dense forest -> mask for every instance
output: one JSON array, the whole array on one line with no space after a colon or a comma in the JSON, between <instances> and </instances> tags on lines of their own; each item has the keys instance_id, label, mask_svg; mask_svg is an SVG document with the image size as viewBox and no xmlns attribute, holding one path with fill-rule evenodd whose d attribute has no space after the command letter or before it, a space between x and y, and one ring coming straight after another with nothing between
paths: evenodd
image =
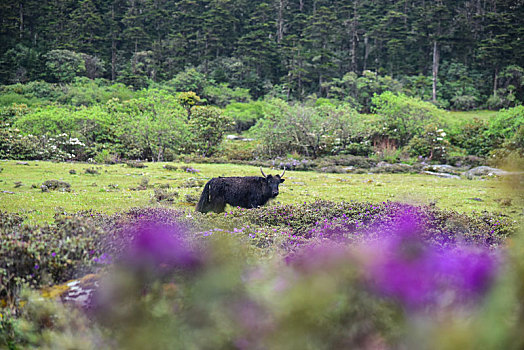
<instances>
[{"instance_id":1,"label":"dense forest","mask_svg":"<svg viewBox=\"0 0 524 350\"><path fill-rule=\"evenodd\" d=\"M79 76L102 78L132 86L136 89L147 87L153 82L167 82L183 73L200 74L217 85L234 89L248 89L252 98L277 93L291 99L304 99L307 95L348 100L359 87L358 79L371 73L391 80L386 90L393 90L398 83L405 94L439 102L440 107L459 109L511 107L524 100L524 0L393 0L385 1L363 0L263 0L257 1L233 0L5 0L0 3L0 84L11 84L42 80L52 83L67 83Z\"/></svg>"}]
</instances>

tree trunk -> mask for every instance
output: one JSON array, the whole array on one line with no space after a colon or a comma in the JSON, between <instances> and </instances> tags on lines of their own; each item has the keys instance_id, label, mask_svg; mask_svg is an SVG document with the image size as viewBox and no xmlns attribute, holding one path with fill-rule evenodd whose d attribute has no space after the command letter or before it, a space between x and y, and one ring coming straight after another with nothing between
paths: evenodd
<instances>
[{"instance_id":1,"label":"tree trunk","mask_svg":"<svg viewBox=\"0 0 524 350\"><path fill-rule=\"evenodd\" d=\"M369 54L369 39L367 34L364 34L364 55L363 70L364 72L367 68L367 61Z\"/></svg>"},{"instance_id":2,"label":"tree trunk","mask_svg":"<svg viewBox=\"0 0 524 350\"><path fill-rule=\"evenodd\" d=\"M20 1L19 8L19 19L20 23L19 28L19 37L21 38L23 37L24 25L23 5Z\"/></svg>"},{"instance_id":3,"label":"tree trunk","mask_svg":"<svg viewBox=\"0 0 524 350\"><path fill-rule=\"evenodd\" d=\"M283 30L284 24L283 13L285 5L285 0L279 0L278 18L277 21L277 42L279 43L282 41L283 37Z\"/></svg>"},{"instance_id":4,"label":"tree trunk","mask_svg":"<svg viewBox=\"0 0 524 350\"><path fill-rule=\"evenodd\" d=\"M497 95L497 88L498 72L498 67L495 67L494 77L493 84L493 96L496 97Z\"/></svg>"},{"instance_id":5,"label":"tree trunk","mask_svg":"<svg viewBox=\"0 0 524 350\"><path fill-rule=\"evenodd\" d=\"M111 31L111 80L114 81L116 80L116 62L117 58L116 45L116 36L114 26L115 14L114 7L114 3L111 8L112 27Z\"/></svg>"},{"instance_id":6,"label":"tree trunk","mask_svg":"<svg viewBox=\"0 0 524 350\"><path fill-rule=\"evenodd\" d=\"M437 102L437 80L439 65L439 53L436 39L433 44L433 66L432 71L433 75L432 82L432 100L433 102Z\"/></svg>"},{"instance_id":7,"label":"tree trunk","mask_svg":"<svg viewBox=\"0 0 524 350\"><path fill-rule=\"evenodd\" d=\"M353 9L353 18L351 26L351 34L352 38L351 51L351 64L350 71L356 72L357 67L356 66L356 50L358 38L357 28L358 24L357 19L357 2L355 1Z\"/></svg>"}]
</instances>

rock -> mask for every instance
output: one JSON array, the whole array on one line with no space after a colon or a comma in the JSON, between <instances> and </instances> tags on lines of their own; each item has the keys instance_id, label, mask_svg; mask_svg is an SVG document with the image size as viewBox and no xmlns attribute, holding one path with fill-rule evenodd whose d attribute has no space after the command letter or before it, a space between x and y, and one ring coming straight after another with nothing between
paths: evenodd
<instances>
[{"instance_id":1,"label":"rock","mask_svg":"<svg viewBox=\"0 0 524 350\"><path fill-rule=\"evenodd\" d=\"M489 176L500 176L509 175L510 173L506 171L499 169L486 166L480 166L469 170L464 173L464 176L469 179L473 179L474 177Z\"/></svg>"},{"instance_id":2,"label":"rock","mask_svg":"<svg viewBox=\"0 0 524 350\"><path fill-rule=\"evenodd\" d=\"M438 165L427 165L423 167L424 172L425 171L439 173L444 173L457 175L461 172L455 167L450 165L444 164L440 164Z\"/></svg>"},{"instance_id":3,"label":"rock","mask_svg":"<svg viewBox=\"0 0 524 350\"><path fill-rule=\"evenodd\" d=\"M87 308L91 305L93 294L99 287L99 280L100 276L95 274L89 274L79 279L71 280L63 284L62 284L44 288L41 292L44 298L55 299L59 299L66 303L72 304L82 308Z\"/></svg>"},{"instance_id":4,"label":"rock","mask_svg":"<svg viewBox=\"0 0 524 350\"><path fill-rule=\"evenodd\" d=\"M376 167L380 168L378 167L388 167L392 166L392 164L382 161L378 163L377 162Z\"/></svg>"},{"instance_id":5,"label":"rock","mask_svg":"<svg viewBox=\"0 0 524 350\"><path fill-rule=\"evenodd\" d=\"M20 162L22 161L18 162L15 164L20 165L24 165L28 166L30 164L27 162Z\"/></svg>"},{"instance_id":6,"label":"rock","mask_svg":"<svg viewBox=\"0 0 524 350\"><path fill-rule=\"evenodd\" d=\"M245 138L241 136L235 135L228 135L227 134L226 139L230 140L239 141L252 141L255 139L249 138Z\"/></svg>"},{"instance_id":7,"label":"rock","mask_svg":"<svg viewBox=\"0 0 524 350\"><path fill-rule=\"evenodd\" d=\"M412 165L401 163L392 164L384 162L379 162L376 167L369 169L373 173L408 173L414 170Z\"/></svg>"},{"instance_id":8,"label":"rock","mask_svg":"<svg viewBox=\"0 0 524 350\"><path fill-rule=\"evenodd\" d=\"M447 173L440 173L428 171L425 171L422 173L435 176L443 178L458 179L460 179L460 176Z\"/></svg>"}]
</instances>

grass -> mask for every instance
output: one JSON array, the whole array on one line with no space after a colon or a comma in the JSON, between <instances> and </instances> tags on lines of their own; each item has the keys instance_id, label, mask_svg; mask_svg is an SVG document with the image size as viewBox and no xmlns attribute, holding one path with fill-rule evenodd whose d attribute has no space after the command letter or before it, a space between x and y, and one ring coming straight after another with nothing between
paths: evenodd
<instances>
[{"instance_id":1,"label":"grass","mask_svg":"<svg viewBox=\"0 0 524 350\"><path fill-rule=\"evenodd\" d=\"M442 121L451 126L457 126L463 123L472 121L476 118L483 121L488 121L497 115L497 111L485 110L478 110L476 111L446 111Z\"/></svg>"},{"instance_id":2,"label":"grass","mask_svg":"<svg viewBox=\"0 0 524 350\"><path fill-rule=\"evenodd\" d=\"M82 163L29 162L22 166L15 161L0 162L3 171L0 175L0 210L25 214L32 223L51 222L56 211L71 213L90 209L106 213L112 213L139 206L159 206L151 200L155 188L160 184L170 184L170 191L176 190L180 195L173 206L192 210L195 205L184 200L186 193L198 198L203 187L186 188L182 186L190 179L205 180L219 176L255 176L260 174L258 167L224 164L185 164L201 171L197 173L188 173L181 170L169 171L162 167L167 163L147 163L147 168L131 168L123 164L111 165L94 165ZM470 180L460 179L444 179L428 175L386 174L327 174L312 172L299 172L287 171L285 177L287 181L281 185L280 196L274 201L287 204L313 201L319 199L338 201L365 201L380 202L389 200L419 204L434 203L437 207L452 209L461 212L483 211L502 212L515 218L524 211L524 200L521 194L504 185L505 179ZM40 184L49 179L63 180L71 184L72 192L41 192ZM144 177L149 178L150 189L139 191L129 190L138 186ZM85 174L85 169L95 167L100 175ZM266 168L264 173L277 173ZM21 186L15 188L15 182L22 182ZM77 174L70 174L69 170L75 170ZM182 164L171 163L180 167ZM38 188L31 188L34 183Z\"/></svg>"}]
</instances>

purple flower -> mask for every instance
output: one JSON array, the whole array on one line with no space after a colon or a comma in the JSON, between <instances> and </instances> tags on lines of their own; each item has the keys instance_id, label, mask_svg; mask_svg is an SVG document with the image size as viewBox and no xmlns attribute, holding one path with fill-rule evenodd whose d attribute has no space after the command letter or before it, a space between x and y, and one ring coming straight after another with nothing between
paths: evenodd
<instances>
[{"instance_id":1,"label":"purple flower","mask_svg":"<svg viewBox=\"0 0 524 350\"><path fill-rule=\"evenodd\" d=\"M56 253L54 252L50 255L53 257L57 256L56 255Z\"/></svg>"},{"instance_id":2,"label":"purple flower","mask_svg":"<svg viewBox=\"0 0 524 350\"><path fill-rule=\"evenodd\" d=\"M484 294L490 286L494 278L497 266L494 254L480 248L474 249L466 246L440 249L424 242L421 237L421 231L414 215L408 213L401 218L394 230L392 235L381 241L370 244L364 249L368 250L367 263L367 273L369 281L375 290L384 295L399 300L407 309L416 309L441 305L448 303L463 303L467 301L474 300Z\"/></svg>"},{"instance_id":3,"label":"purple flower","mask_svg":"<svg viewBox=\"0 0 524 350\"><path fill-rule=\"evenodd\" d=\"M173 268L177 267L182 268L192 268L199 264L199 259L195 252L189 248L189 244L185 240L180 229L156 223L146 222L148 223L139 224L140 226L132 244L126 254L125 258L130 265L139 268L149 268L158 269Z\"/></svg>"},{"instance_id":4,"label":"purple flower","mask_svg":"<svg viewBox=\"0 0 524 350\"><path fill-rule=\"evenodd\" d=\"M97 257L93 258L93 261L96 263L105 265L113 263L112 262L112 257L109 255L105 253L103 253L100 257L96 258Z\"/></svg>"},{"instance_id":5,"label":"purple flower","mask_svg":"<svg viewBox=\"0 0 524 350\"><path fill-rule=\"evenodd\" d=\"M34 270L35 268L36 270L39 269L39 265L37 264L35 264L34 266Z\"/></svg>"}]
</instances>

